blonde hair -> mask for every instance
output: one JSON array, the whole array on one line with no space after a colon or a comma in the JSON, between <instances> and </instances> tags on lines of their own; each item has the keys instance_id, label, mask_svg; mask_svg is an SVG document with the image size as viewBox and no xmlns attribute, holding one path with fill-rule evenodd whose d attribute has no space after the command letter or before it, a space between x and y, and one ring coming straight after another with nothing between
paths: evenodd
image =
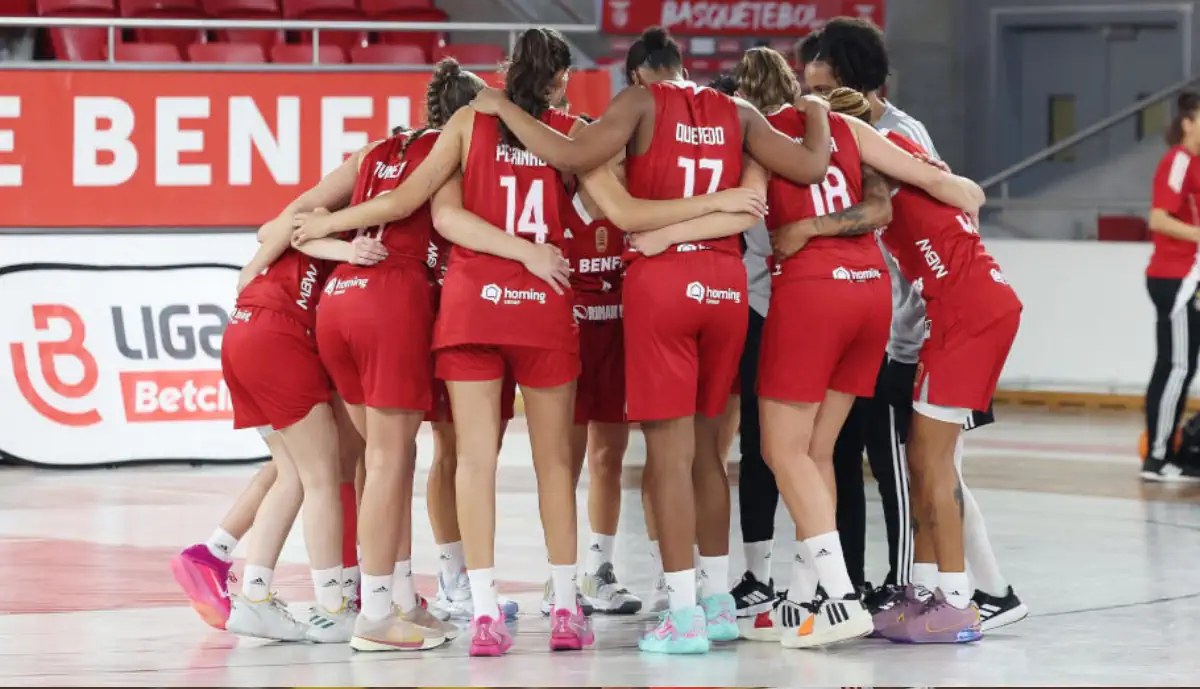
<instances>
[{"instance_id":1,"label":"blonde hair","mask_svg":"<svg viewBox=\"0 0 1200 689\"><path fill-rule=\"evenodd\" d=\"M801 92L800 86L795 74L782 54L770 48L758 47L745 52L736 73L739 92L752 104L760 110L765 110L778 106L794 103Z\"/></svg>"},{"instance_id":2,"label":"blonde hair","mask_svg":"<svg viewBox=\"0 0 1200 689\"><path fill-rule=\"evenodd\" d=\"M852 89L844 87L839 87L825 94L825 98L829 101L831 111L860 119L871 124L871 106L865 95Z\"/></svg>"}]
</instances>

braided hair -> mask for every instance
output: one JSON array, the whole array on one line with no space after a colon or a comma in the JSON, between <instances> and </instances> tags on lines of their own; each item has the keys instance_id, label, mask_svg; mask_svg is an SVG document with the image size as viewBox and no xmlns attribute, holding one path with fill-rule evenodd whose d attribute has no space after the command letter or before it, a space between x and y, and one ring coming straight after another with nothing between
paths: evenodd
<instances>
[{"instance_id":1,"label":"braided hair","mask_svg":"<svg viewBox=\"0 0 1200 689\"><path fill-rule=\"evenodd\" d=\"M436 66L426 92L426 126L412 132L403 147L402 153L406 152L409 145L430 129L442 129L459 109L469 105L485 85L481 78L469 71L462 69L459 63L454 58L448 57L441 60Z\"/></svg>"}]
</instances>

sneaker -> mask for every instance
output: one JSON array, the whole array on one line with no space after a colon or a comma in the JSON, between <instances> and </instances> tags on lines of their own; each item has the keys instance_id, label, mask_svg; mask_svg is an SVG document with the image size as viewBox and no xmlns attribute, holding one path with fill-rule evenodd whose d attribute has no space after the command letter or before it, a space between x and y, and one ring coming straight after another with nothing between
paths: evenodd
<instances>
[{"instance_id":1,"label":"sneaker","mask_svg":"<svg viewBox=\"0 0 1200 689\"><path fill-rule=\"evenodd\" d=\"M922 644L945 643L953 644L974 642L982 638L980 611L973 602L965 609L957 609L949 604L939 590L925 605L919 614L904 618L881 632L883 636L893 642Z\"/></svg>"},{"instance_id":2,"label":"sneaker","mask_svg":"<svg viewBox=\"0 0 1200 689\"><path fill-rule=\"evenodd\" d=\"M306 637L310 641L316 643L346 643L350 641L354 634L357 611L351 607L349 601L344 600L340 610L336 612L327 611L321 605L314 605L311 610Z\"/></svg>"},{"instance_id":3,"label":"sneaker","mask_svg":"<svg viewBox=\"0 0 1200 689\"><path fill-rule=\"evenodd\" d=\"M580 587L584 604L590 605L594 610L604 614L635 614L641 610L642 601L618 582L612 563L605 563L594 574L584 575L580 582Z\"/></svg>"},{"instance_id":4,"label":"sneaker","mask_svg":"<svg viewBox=\"0 0 1200 689\"><path fill-rule=\"evenodd\" d=\"M472 620L474 616L473 601L466 569L460 571L459 575L448 586L442 573L438 573L438 591L435 599L429 608L431 614L443 620L457 619L465 622ZM497 601L506 620L515 620L520 608L516 602L500 595Z\"/></svg>"},{"instance_id":5,"label":"sneaker","mask_svg":"<svg viewBox=\"0 0 1200 689\"><path fill-rule=\"evenodd\" d=\"M778 594L771 609L751 617L738 617L739 630L743 638L753 641L778 643L784 630L796 630L814 613L815 605L797 603L787 598L787 591L783 591Z\"/></svg>"},{"instance_id":6,"label":"sneaker","mask_svg":"<svg viewBox=\"0 0 1200 689\"><path fill-rule=\"evenodd\" d=\"M973 597L973 601L979 610L981 618L981 631L991 631L1020 621L1026 618L1029 613L1027 606L1018 598L1010 585L1003 597L992 596L980 590L976 590Z\"/></svg>"},{"instance_id":7,"label":"sneaker","mask_svg":"<svg viewBox=\"0 0 1200 689\"><path fill-rule=\"evenodd\" d=\"M228 632L241 636L282 641L303 641L307 639L308 626L296 620L288 610L286 605L272 594L262 601L250 601L240 596L231 597L231 611L225 627Z\"/></svg>"},{"instance_id":8,"label":"sneaker","mask_svg":"<svg viewBox=\"0 0 1200 689\"><path fill-rule=\"evenodd\" d=\"M550 638L550 647L551 651L568 650L582 650L583 647L592 645L595 640L590 620L583 612L581 606L577 605L574 611L563 608L555 608L551 613Z\"/></svg>"},{"instance_id":9,"label":"sneaker","mask_svg":"<svg viewBox=\"0 0 1200 689\"><path fill-rule=\"evenodd\" d=\"M869 635L874 629L871 616L863 605L857 594L851 594L841 599L831 599L800 606L807 609L811 614L793 630L781 630L780 641L784 648L807 648L823 646Z\"/></svg>"},{"instance_id":10,"label":"sneaker","mask_svg":"<svg viewBox=\"0 0 1200 689\"><path fill-rule=\"evenodd\" d=\"M904 587L893 585L885 585L875 588L869 588L868 584L868 590L863 591L862 598L864 607L873 615L886 607L890 607L894 603L898 596L903 595Z\"/></svg>"},{"instance_id":11,"label":"sneaker","mask_svg":"<svg viewBox=\"0 0 1200 689\"><path fill-rule=\"evenodd\" d=\"M883 638L884 631L893 625L919 614L932 596L927 590L909 585L902 587L892 586L884 587L874 592L864 604L872 615L874 630L871 636L875 638Z\"/></svg>"},{"instance_id":12,"label":"sneaker","mask_svg":"<svg viewBox=\"0 0 1200 689\"><path fill-rule=\"evenodd\" d=\"M343 584L343 594L346 599L348 608L356 612L360 612L361 602L361 580L355 580L347 579Z\"/></svg>"},{"instance_id":13,"label":"sneaker","mask_svg":"<svg viewBox=\"0 0 1200 689\"><path fill-rule=\"evenodd\" d=\"M205 544L195 544L183 550L170 561L170 568L176 581L183 590L195 610L207 624L217 629L224 630L231 613L231 605L228 582L234 579L231 573L232 564L214 556Z\"/></svg>"},{"instance_id":14,"label":"sneaker","mask_svg":"<svg viewBox=\"0 0 1200 689\"><path fill-rule=\"evenodd\" d=\"M460 635L460 628L450 622L439 619L428 610L427 603L422 597L418 596L418 605L406 613L397 611L397 615L402 619L434 634L439 634L445 637L447 641L452 641Z\"/></svg>"},{"instance_id":15,"label":"sneaker","mask_svg":"<svg viewBox=\"0 0 1200 689\"><path fill-rule=\"evenodd\" d=\"M554 607L552 602L553 596L552 590L553 586L551 580L547 580L544 586L543 597L541 604L541 612L543 616L549 617ZM576 601L577 605L582 609L584 615L590 617L594 612L594 606L583 598L582 594L577 591Z\"/></svg>"},{"instance_id":16,"label":"sneaker","mask_svg":"<svg viewBox=\"0 0 1200 689\"><path fill-rule=\"evenodd\" d=\"M1145 481L1169 483L1191 483L1200 482L1200 468L1188 466L1182 466L1168 460L1159 460L1148 456L1144 461L1140 476Z\"/></svg>"},{"instance_id":17,"label":"sneaker","mask_svg":"<svg viewBox=\"0 0 1200 689\"><path fill-rule=\"evenodd\" d=\"M513 639L506 625L498 618L502 614L498 609L496 617L484 616L472 620L470 628L471 642L469 655L475 657L496 657L505 654L513 646Z\"/></svg>"},{"instance_id":18,"label":"sneaker","mask_svg":"<svg viewBox=\"0 0 1200 689\"><path fill-rule=\"evenodd\" d=\"M737 622L735 601L733 596L727 592L703 597L700 601L701 608L704 610L707 624L707 635L710 642L736 641L740 635Z\"/></svg>"},{"instance_id":19,"label":"sneaker","mask_svg":"<svg viewBox=\"0 0 1200 689\"><path fill-rule=\"evenodd\" d=\"M654 613L661 613L669 610L669 598L666 584L665 575L660 574L656 581L654 589L650 599L649 612Z\"/></svg>"},{"instance_id":20,"label":"sneaker","mask_svg":"<svg viewBox=\"0 0 1200 689\"><path fill-rule=\"evenodd\" d=\"M362 615L358 615L350 645L354 650L368 652L393 651L411 651L426 650L438 647L446 642L446 637L438 632L415 624L396 614L391 614L375 622Z\"/></svg>"},{"instance_id":21,"label":"sneaker","mask_svg":"<svg viewBox=\"0 0 1200 689\"><path fill-rule=\"evenodd\" d=\"M643 633L638 642L639 649L644 652L667 654L704 654L710 650L710 642L707 636L707 620L703 610L699 605L691 608L677 611L663 611L655 627Z\"/></svg>"},{"instance_id":22,"label":"sneaker","mask_svg":"<svg viewBox=\"0 0 1200 689\"><path fill-rule=\"evenodd\" d=\"M772 609L777 597L773 587L773 579L765 583L759 581L752 572L746 571L731 592L736 604L736 614L738 618L754 618L763 613L769 613Z\"/></svg>"}]
</instances>

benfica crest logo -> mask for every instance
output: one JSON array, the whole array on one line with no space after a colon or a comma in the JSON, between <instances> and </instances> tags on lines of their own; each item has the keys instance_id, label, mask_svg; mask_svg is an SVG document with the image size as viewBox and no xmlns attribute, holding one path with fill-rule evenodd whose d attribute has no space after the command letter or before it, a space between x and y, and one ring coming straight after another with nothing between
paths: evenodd
<instances>
[{"instance_id":1,"label":"benfica crest logo","mask_svg":"<svg viewBox=\"0 0 1200 689\"><path fill-rule=\"evenodd\" d=\"M603 254L607 252L608 246L608 230L604 227L598 227L595 232L595 245L598 253Z\"/></svg>"}]
</instances>

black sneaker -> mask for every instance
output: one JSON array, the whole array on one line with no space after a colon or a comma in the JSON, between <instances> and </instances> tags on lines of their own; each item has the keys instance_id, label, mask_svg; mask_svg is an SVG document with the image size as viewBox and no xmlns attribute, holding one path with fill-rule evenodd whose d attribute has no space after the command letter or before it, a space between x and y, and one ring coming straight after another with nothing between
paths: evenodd
<instances>
[{"instance_id":1,"label":"black sneaker","mask_svg":"<svg viewBox=\"0 0 1200 689\"><path fill-rule=\"evenodd\" d=\"M1140 476L1145 481L1169 483L1191 483L1200 482L1200 468L1192 466L1183 466L1167 460L1160 460L1148 456L1144 461Z\"/></svg>"},{"instance_id":2,"label":"black sneaker","mask_svg":"<svg viewBox=\"0 0 1200 689\"><path fill-rule=\"evenodd\" d=\"M736 613L738 618L754 617L762 613L769 612L776 600L776 594L773 587L773 579L765 583L759 581L752 572L747 571L731 592L736 604Z\"/></svg>"},{"instance_id":3,"label":"black sneaker","mask_svg":"<svg viewBox=\"0 0 1200 689\"><path fill-rule=\"evenodd\" d=\"M996 597L979 590L975 591L972 599L980 611L981 625L981 631L988 631L1009 625L1020 621L1026 618L1029 612L1027 607L1021 602L1010 585L1004 597Z\"/></svg>"},{"instance_id":4,"label":"black sneaker","mask_svg":"<svg viewBox=\"0 0 1200 689\"><path fill-rule=\"evenodd\" d=\"M888 608L904 596L904 587L893 585L885 585L868 591L862 598L864 607L873 615L884 609Z\"/></svg>"}]
</instances>

